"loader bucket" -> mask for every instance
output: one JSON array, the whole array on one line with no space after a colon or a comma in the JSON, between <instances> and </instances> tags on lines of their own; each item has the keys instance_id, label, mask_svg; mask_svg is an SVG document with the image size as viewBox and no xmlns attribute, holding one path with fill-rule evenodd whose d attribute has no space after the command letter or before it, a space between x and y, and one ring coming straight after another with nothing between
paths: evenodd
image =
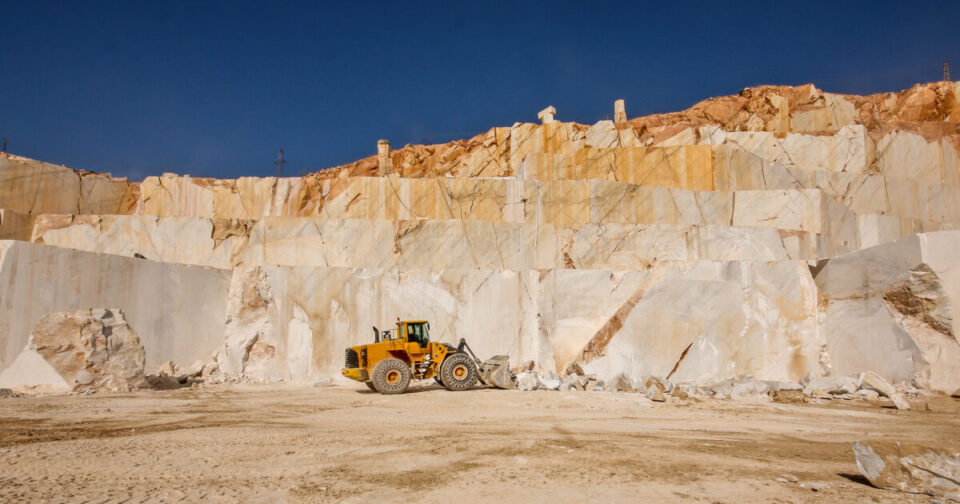
<instances>
[{"instance_id":1,"label":"loader bucket","mask_svg":"<svg viewBox=\"0 0 960 504\"><path fill-rule=\"evenodd\" d=\"M504 389L515 389L516 385L511 374L509 364L509 357L506 355L497 355L481 363L479 369L481 381L485 384Z\"/></svg>"}]
</instances>

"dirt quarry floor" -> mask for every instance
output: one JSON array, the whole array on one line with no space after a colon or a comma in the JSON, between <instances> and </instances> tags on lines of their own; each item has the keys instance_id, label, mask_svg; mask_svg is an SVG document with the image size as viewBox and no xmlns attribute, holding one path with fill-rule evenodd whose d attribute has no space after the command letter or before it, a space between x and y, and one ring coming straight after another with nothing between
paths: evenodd
<instances>
[{"instance_id":1,"label":"dirt quarry floor","mask_svg":"<svg viewBox=\"0 0 960 504\"><path fill-rule=\"evenodd\" d=\"M434 385L417 387L401 396L381 396L361 386L224 385L164 392L6 398L0 400L0 502L445 502L449 503L716 502L931 502L929 497L875 489L858 475L851 447L855 440L902 440L934 446L955 445L960 437L960 400L938 397L915 402L913 411L901 412L879 403L827 401L819 405L719 401L651 403L637 394L598 392L523 392L482 389L452 393ZM796 484L777 481L785 472L798 476Z\"/></svg>"}]
</instances>

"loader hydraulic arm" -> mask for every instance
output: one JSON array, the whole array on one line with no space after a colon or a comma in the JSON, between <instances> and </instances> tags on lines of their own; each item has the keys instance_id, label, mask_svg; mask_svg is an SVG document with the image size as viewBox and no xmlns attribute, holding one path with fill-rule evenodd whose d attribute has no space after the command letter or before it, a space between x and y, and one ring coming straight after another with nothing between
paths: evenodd
<instances>
[{"instance_id":1,"label":"loader hydraulic arm","mask_svg":"<svg viewBox=\"0 0 960 504\"><path fill-rule=\"evenodd\" d=\"M478 367L482 367L482 362L474 353L467 343L465 338L461 338L457 348L458 351L463 352L465 351L475 362Z\"/></svg>"}]
</instances>

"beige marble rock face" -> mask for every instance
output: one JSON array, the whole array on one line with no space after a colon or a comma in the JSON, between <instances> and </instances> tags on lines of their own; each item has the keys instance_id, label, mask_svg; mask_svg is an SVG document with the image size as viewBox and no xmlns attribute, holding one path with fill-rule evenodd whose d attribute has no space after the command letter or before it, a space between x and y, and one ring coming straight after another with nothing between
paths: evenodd
<instances>
[{"instance_id":1,"label":"beige marble rock face","mask_svg":"<svg viewBox=\"0 0 960 504\"><path fill-rule=\"evenodd\" d=\"M860 243L862 248L867 248L871 247L899 239L899 238L913 233L903 233L901 218L880 214L872 213L858 216L858 226Z\"/></svg>"},{"instance_id":2,"label":"beige marble rock face","mask_svg":"<svg viewBox=\"0 0 960 504\"><path fill-rule=\"evenodd\" d=\"M516 362L532 359L545 368L558 370L577 359L596 372L613 376L621 372L644 374L669 373L687 346L699 342L681 366L681 377L692 380L747 373L771 379L799 379L817 366L820 346L816 328L816 294L805 262L687 262L663 261L645 271L563 270L529 271L448 269L442 272L269 266L235 269L228 311L223 369L253 377L303 380L339 374L342 356L329 350L368 342L371 325L390 326L395 318L431 320L432 339L454 343L465 337L481 357L505 352ZM600 341L606 345L599 359L584 359L586 349L598 347Z\"/></svg>"},{"instance_id":3,"label":"beige marble rock face","mask_svg":"<svg viewBox=\"0 0 960 504\"><path fill-rule=\"evenodd\" d=\"M576 229L537 223L504 223L451 220L415 220L393 221L358 219L341 220L298 217L268 217L255 222L181 217L40 215L34 229L34 242L88 251L174 263L229 268L242 265L270 265L360 268L395 268L432 271L448 269L598 269L621 270L644 269L659 261L815 259L815 237L814 233L767 228L746 228L717 225L691 225L588 223Z\"/></svg>"},{"instance_id":4,"label":"beige marble rock face","mask_svg":"<svg viewBox=\"0 0 960 504\"><path fill-rule=\"evenodd\" d=\"M620 328L611 335L604 336L600 330L595 339L607 338L609 342L602 351L586 351L579 357L584 369L610 379L622 372L635 376L669 376L676 381L706 381L749 374L771 380L798 380L819 366L819 338L816 321L816 289L806 265L800 262L783 261L775 263L743 262L700 262L664 275L646 289L632 307L621 314Z\"/></svg>"},{"instance_id":5,"label":"beige marble rock face","mask_svg":"<svg viewBox=\"0 0 960 504\"><path fill-rule=\"evenodd\" d=\"M852 125L843 127L833 135L812 135L792 133L781 136L768 132L727 132L723 138L723 144L735 151L741 150L748 156L764 162L806 171L825 171L843 173L863 173L871 163L874 147L863 126Z\"/></svg>"},{"instance_id":6,"label":"beige marble rock face","mask_svg":"<svg viewBox=\"0 0 960 504\"><path fill-rule=\"evenodd\" d=\"M781 191L739 191L734 194L732 223L736 226L751 227L770 227L789 230L820 232L822 223L821 217L822 193L817 190L809 190L793 191L783 190Z\"/></svg>"},{"instance_id":7,"label":"beige marble rock face","mask_svg":"<svg viewBox=\"0 0 960 504\"><path fill-rule=\"evenodd\" d=\"M34 227L32 241L54 246L129 257L137 257L159 262L206 266L224 269L230 269L236 261L234 256L246 247L249 222L187 217L56 215L42 215L37 217Z\"/></svg>"},{"instance_id":8,"label":"beige marble rock face","mask_svg":"<svg viewBox=\"0 0 960 504\"><path fill-rule=\"evenodd\" d=\"M6 247L0 266L0 284L7 286L0 291L0 341L0 368L8 366L25 346L32 328L45 316L51 313L89 306L113 306L123 310L131 326L135 327L145 349L147 366L151 367L167 360L185 364L206 358L223 344L223 329L230 271L162 263L147 260L86 252L32 243L5 241Z\"/></svg>"},{"instance_id":9,"label":"beige marble rock face","mask_svg":"<svg viewBox=\"0 0 960 504\"><path fill-rule=\"evenodd\" d=\"M431 320L431 339L455 343L464 336L477 353L485 356L504 353L530 358L540 357L541 349L535 327L536 272L473 270L449 270L442 272L422 272L391 270L366 270L339 268L294 268L267 266L235 269L230 298L223 366L226 370L260 378L307 379L314 376L337 376L342 365L342 347L373 341L370 326L377 325L382 329L390 327L396 318Z\"/></svg>"},{"instance_id":10,"label":"beige marble rock face","mask_svg":"<svg viewBox=\"0 0 960 504\"><path fill-rule=\"evenodd\" d=\"M835 131L845 126L853 124L857 118L856 106L841 95L830 93L823 93L823 106L818 106L799 111L795 111L791 114L790 121L791 130L797 132L814 131L818 132L829 131Z\"/></svg>"},{"instance_id":11,"label":"beige marble rock face","mask_svg":"<svg viewBox=\"0 0 960 504\"><path fill-rule=\"evenodd\" d=\"M77 212L79 208L80 175L69 168L11 156L0 156L0 207L26 214L36 211Z\"/></svg>"},{"instance_id":12,"label":"beige marble rock face","mask_svg":"<svg viewBox=\"0 0 960 504\"><path fill-rule=\"evenodd\" d=\"M471 269L641 269L661 260L754 260L815 259L815 233L762 227L729 227L727 208L731 195L650 189L668 197L676 224L639 224L611 222L623 217L599 206L591 209L600 222L568 227L539 222L535 216L523 223L466 220L408 220L332 219L316 217L268 217L255 221L187 217L39 215L34 226L32 241L61 247L166 262L228 269L240 265L315 266L353 268L395 268L436 271L450 268ZM593 201L601 201L609 195L601 191Z\"/></svg>"},{"instance_id":13,"label":"beige marble rock face","mask_svg":"<svg viewBox=\"0 0 960 504\"><path fill-rule=\"evenodd\" d=\"M0 209L0 240L16 240L29 241L33 226L33 216L5 209Z\"/></svg>"},{"instance_id":14,"label":"beige marble rock face","mask_svg":"<svg viewBox=\"0 0 960 504\"><path fill-rule=\"evenodd\" d=\"M942 391L952 391L960 385L960 342L957 338L958 323L953 313L960 291L960 276L956 271L955 251L960 242L960 232L946 231L913 236L830 259L816 275L820 298L821 322L832 364L836 372L850 376L865 371L873 371L890 380Z\"/></svg>"},{"instance_id":15,"label":"beige marble rock face","mask_svg":"<svg viewBox=\"0 0 960 504\"><path fill-rule=\"evenodd\" d=\"M116 179L107 175L75 171L64 166L60 166L11 155L0 155L0 207L25 214L54 213L126 214L131 212L138 200L137 187L124 179Z\"/></svg>"},{"instance_id":16,"label":"beige marble rock face","mask_svg":"<svg viewBox=\"0 0 960 504\"><path fill-rule=\"evenodd\" d=\"M939 142L929 142L923 137L917 134L902 132L893 132L886 135L877 142L877 168L880 174L888 179L911 180L924 185L941 184L945 176L941 159L941 147ZM955 173L950 179L955 179Z\"/></svg>"}]
</instances>

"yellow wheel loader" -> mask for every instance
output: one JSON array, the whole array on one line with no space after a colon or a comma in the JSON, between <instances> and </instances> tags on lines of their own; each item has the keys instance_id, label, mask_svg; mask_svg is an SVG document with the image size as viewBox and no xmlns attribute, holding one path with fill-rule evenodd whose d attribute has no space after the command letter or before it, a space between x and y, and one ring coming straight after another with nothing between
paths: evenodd
<instances>
[{"instance_id":1,"label":"yellow wheel loader","mask_svg":"<svg viewBox=\"0 0 960 504\"><path fill-rule=\"evenodd\" d=\"M413 379L424 380L432 378L450 390L464 390L473 386L479 381L487 385L509 389L515 388L514 379L510 372L508 355L499 355L481 363L463 338L456 347L447 343L431 342L429 335L430 324L426 321L397 321L395 331L385 330L381 332L374 326L374 343L346 348L345 365L342 371L343 376L364 383L372 390L385 394L402 394Z\"/></svg>"}]
</instances>

